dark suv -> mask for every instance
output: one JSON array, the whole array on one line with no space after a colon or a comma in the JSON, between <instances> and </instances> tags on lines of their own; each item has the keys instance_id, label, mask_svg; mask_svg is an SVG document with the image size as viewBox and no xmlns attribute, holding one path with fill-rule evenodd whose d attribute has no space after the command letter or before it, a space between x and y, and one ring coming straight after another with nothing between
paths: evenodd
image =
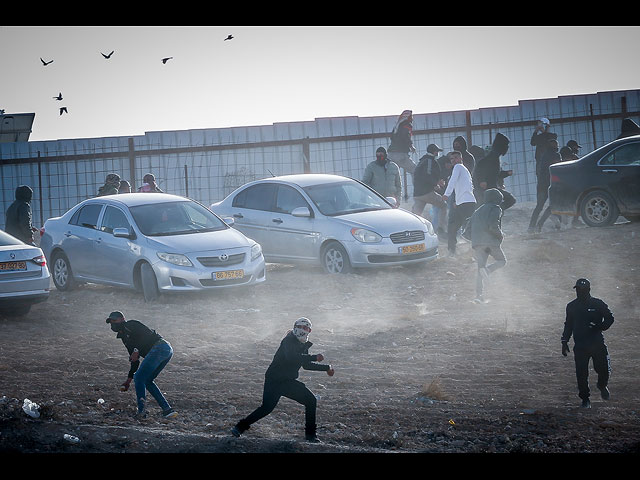
<instances>
[{"instance_id":1,"label":"dark suv","mask_svg":"<svg viewBox=\"0 0 640 480\"><path fill-rule=\"evenodd\" d=\"M612 141L577 160L562 162L550 166L551 183L549 190L549 202L553 214L579 215L588 226L605 226L612 225L620 215L633 222L640 220L640 134Z\"/></svg>"}]
</instances>

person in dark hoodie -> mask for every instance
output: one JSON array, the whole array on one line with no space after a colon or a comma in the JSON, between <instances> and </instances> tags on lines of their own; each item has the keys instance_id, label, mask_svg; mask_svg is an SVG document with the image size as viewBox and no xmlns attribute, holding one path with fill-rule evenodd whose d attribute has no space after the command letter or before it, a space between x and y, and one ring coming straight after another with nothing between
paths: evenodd
<instances>
[{"instance_id":1,"label":"person in dark hoodie","mask_svg":"<svg viewBox=\"0 0 640 480\"><path fill-rule=\"evenodd\" d=\"M120 175L113 173L108 174L105 180L105 184L99 188L98 195L99 196L114 195L119 193L120 181Z\"/></svg>"},{"instance_id":2,"label":"person in dark hoodie","mask_svg":"<svg viewBox=\"0 0 640 480\"><path fill-rule=\"evenodd\" d=\"M499 188L501 166L500 157L506 154L508 150L510 141L504 134L497 133L492 144L491 150L481 159L477 161L472 175L474 190L474 194L479 204L484 203L484 192L488 189L499 189L503 198L501 206L503 211L513 206L516 202L515 196L503 189Z\"/></svg>"},{"instance_id":3,"label":"person in dark hoodie","mask_svg":"<svg viewBox=\"0 0 640 480\"><path fill-rule=\"evenodd\" d=\"M129 360L131 364L126 381L121 386L121 391L128 391L132 380L134 381L137 400L137 418L145 418L148 411L146 405L146 391L148 390L162 409L162 415L166 418L174 418L178 415L170 405L155 383L155 379L164 368L173 356L173 350L171 346L162 336L136 320L126 321L123 312L115 311L110 313L106 321L117 334L117 338L121 339L129 354ZM145 359L141 362L140 357Z\"/></svg>"},{"instance_id":4,"label":"person in dark hoodie","mask_svg":"<svg viewBox=\"0 0 640 480\"><path fill-rule=\"evenodd\" d=\"M32 224L32 212L30 203L33 195L33 191L28 185L21 185L16 188L15 193L15 200L8 208L5 215L5 231L25 243L34 245L33 234L37 229Z\"/></svg>"},{"instance_id":5,"label":"person in dark hoodie","mask_svg":"<svg viewBox=\"0 0 640 480\"><path fill-rule=\"evenodd\" d=\"M476 293L475 303L485 303L484 294L484 284L488 279L490 274L506 265L506 257L501 247L503 239L503 233L501 227L501 222L503 211L500 206L504 200L501 193L497 188L489 188L484 193L484 202L470 217L469 224L472 246L477 264ZM489 256L494 258L495 262L487 266Z\"/></svg>"},{"instance_id":6,"label":"person in dark hoodie","mask_svg":"<svg viewBox=\"0 0 640 480\"><path fill-rule=\"evenodd\" d=\"M476 160L472 152L468 149L468 145L466 140L463 136L459 136L454 139L453 144L453 150L461 152L462 156L462 163L471 174L474 171Z\"/></svg>"},{"instance_id":7,"label":"person in dark hoodie","mask_svg":"<svg viewBox=\"0 0 640 480\"><path fill-rule=\"evenodd\" d=\"M550 139L548 147L546 148L540 163L539 171L537 175L537 184L538 188L537 201L536 205L532 213L528 230L528 233L532 233L537 224L537 231L540 232L544 223L552 212L549 205L538 222L538 218L548 198L548 191L550 184L550 176L549 167L554 164L563 161L559 151L559 145L557 139Z\"/></svg>"},{"instance_id":8,"label":"person in dark hoodie","mask_svg":"<svg viewBox=\"0 0 640 480\"><path fill-rule=\"evenodd\" d=\"M387 150L389 159L409 173L413 174L416 165L409 155L416 151L412 141L412 137L413 119L411 110L405 110L399 117L391 133L391 141Z\"/></svg>"},{"instance_id":9,"label":"person in dark hoodie","mask_svg":"<svg viewBox=\"0 0 640 480\"><path fill-rule=\"evenodd\" d=\"M593 358L593 366L598 376L597 381L597 386L604 400L610 400L608 385L611 370L609 352L602 332L609 329L614 321L614 317L607 304L603 300L590 296L590 283L588 279L579 278L574 287L577 298L566 305L566 317L561 338L562 350L562 355L566 356L570 351L568 343L572 335L574 340L574 356L578 389L578 395L582 400L581 407L590 408L590 392L588 384L589 362Z\"/></svg>"},{"instance_id":10,"label":"person in dark hoodie","mask_svg":"<svg viewBox=\"0 0 640 480\"><path fill-rule=\"evenodd\" d=\"M274 409L282 396L289 398L305 406L305 440L312 442L318 442L316 420L317 401L315 395L301 382L297 380L300 368L307 370L326 371L329 376L334 376L334 370L331 365L315 363L324 360L323 354L309 355L309 348L313 345L308 340L312 325L308 318L302 317L295 321L292 331L288 332L281 342L265 375L262 404L248 416L240 420L231 430L233 436L238 437L248 430L252 424L270 414Z\"/></svg>"}]
</instances>

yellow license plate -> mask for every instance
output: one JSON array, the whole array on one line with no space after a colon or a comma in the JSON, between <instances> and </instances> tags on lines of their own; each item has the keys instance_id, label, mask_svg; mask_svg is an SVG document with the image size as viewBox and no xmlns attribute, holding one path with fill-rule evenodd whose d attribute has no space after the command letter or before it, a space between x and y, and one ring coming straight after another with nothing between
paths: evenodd
<instances>
[{"instance_id":1,"label":"yellow license plate","mask_svg":"<svg viewBox=\"0 0 640 480\"><path fill-rule=\"evenodd\" d=\"M402 254L407 254L416 253L420 252L425 251L426 247L424 243L420 244L412 245L405 246L400 249Z\"/></svg>"},{"instance_id":2,"label":"yellow license plate","mask_svg":"<svg viewBox=\"0 0 640 480\"><path fill-rule=\"evenodd\" d=\"M244 274L244 270L233 270L231 271L225 271L215 272L215 280L238 279L243 278Z\"/></svg>"},{"instance_id":3,"label":"yellow license plate","mask_svg":"<svg viewBox=\"0 0 640 480\"><path fill-rule=\"evenodd\" d=\"M0 263L0 270L3 271L14 271L27 270L26 263L25 261L17 261L15 262L4 262Z\"/></svg>"}]
</instances>

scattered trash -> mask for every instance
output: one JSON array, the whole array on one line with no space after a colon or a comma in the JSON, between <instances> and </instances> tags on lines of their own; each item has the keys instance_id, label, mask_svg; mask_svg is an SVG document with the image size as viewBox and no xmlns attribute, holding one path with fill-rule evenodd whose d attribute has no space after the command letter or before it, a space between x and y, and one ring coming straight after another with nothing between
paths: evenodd
<instances>
[{"instance_id":1,"label":"scattered trash","mask_svg":"<svg viewBox=\"0 0 640 480\"><path fill-rule=\"evenodd\" d=\"M449 424L454 425L455 425L455 423L453 419L450 419L449 422Z\"/></svg>"},{"instance_id":2,"label":"scattered trash","mask_svg":"<svg viewBox=\"0 0 640 480\"><path fill-rule=\"evenodd\" d=\"M28 415L33 418L39 418L40 414L39 410L40 406L37 404L26 398L25 397L22 409Z\"/></svg>"},{"instance_id":3,"label":"scattered trash","mask_svg":"<svg viewBox=\"0 0 640 480\"><path fill-rule=\"evenodd\" d=\"M532 415L536 413L536 410L534 409L523 409L523 412L522 410L521 414Z\"/></svg>"},{"instance_id":4,"label":"scattered trash","mask_svg":"<svg viewBox=\"0 0 640 480\"><path fill-rule=\"evenodd\" d=\"M447 270L446 275L455 276L455 273L451 272L452 271L448 271Z\"/></svg>"},{"instance_id":5,"label":"scattered trash","mask_svg":"<svg viewBox=\"0 0 640 480\"><path fill-rule=\"evenodd\" d=\"M97 402L97 403L101 405L105 403L105 400L101 398L99 398Z\"/></svg>"},{"instance_id":6,"label":"scattered trash","mask_svg":"<svg viewBox=\"0 0 640 480\"><path fill-rule=\"evenodd\" d=\"M65 434L64 433L63 438L66 442L73 444L76 444L80 442L80 439L76 436L74 436L69 434Z\"/></svg>"}]
</instances>

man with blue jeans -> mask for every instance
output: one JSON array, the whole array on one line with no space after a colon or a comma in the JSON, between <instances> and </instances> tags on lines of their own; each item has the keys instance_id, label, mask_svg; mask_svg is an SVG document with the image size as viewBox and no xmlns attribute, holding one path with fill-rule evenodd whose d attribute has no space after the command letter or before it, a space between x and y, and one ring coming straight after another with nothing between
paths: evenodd
<instances>
[{"instance_id":1,"label":"man with blue jeans","mask_svg":"<svg viewBox=\"0 0 640 480\"><path fill-rule=\"evenodd\" d=\"M132 380L134 381L137 401L137 417L143 418L147 415L146 402L146 391L148 390L162 409L162 413L165 418L174 418L178 415L169 404L157 386L154 381L170 360L173 354L172 346L157 333L138 321L134 320L126 321L122 312L114 311L109 316L106 321L121 340L129 352L131 365L127 379L121 386L121 391L127 391ZM140 356L145 359L140 362Z\"/></svg>"}]
</instances>

